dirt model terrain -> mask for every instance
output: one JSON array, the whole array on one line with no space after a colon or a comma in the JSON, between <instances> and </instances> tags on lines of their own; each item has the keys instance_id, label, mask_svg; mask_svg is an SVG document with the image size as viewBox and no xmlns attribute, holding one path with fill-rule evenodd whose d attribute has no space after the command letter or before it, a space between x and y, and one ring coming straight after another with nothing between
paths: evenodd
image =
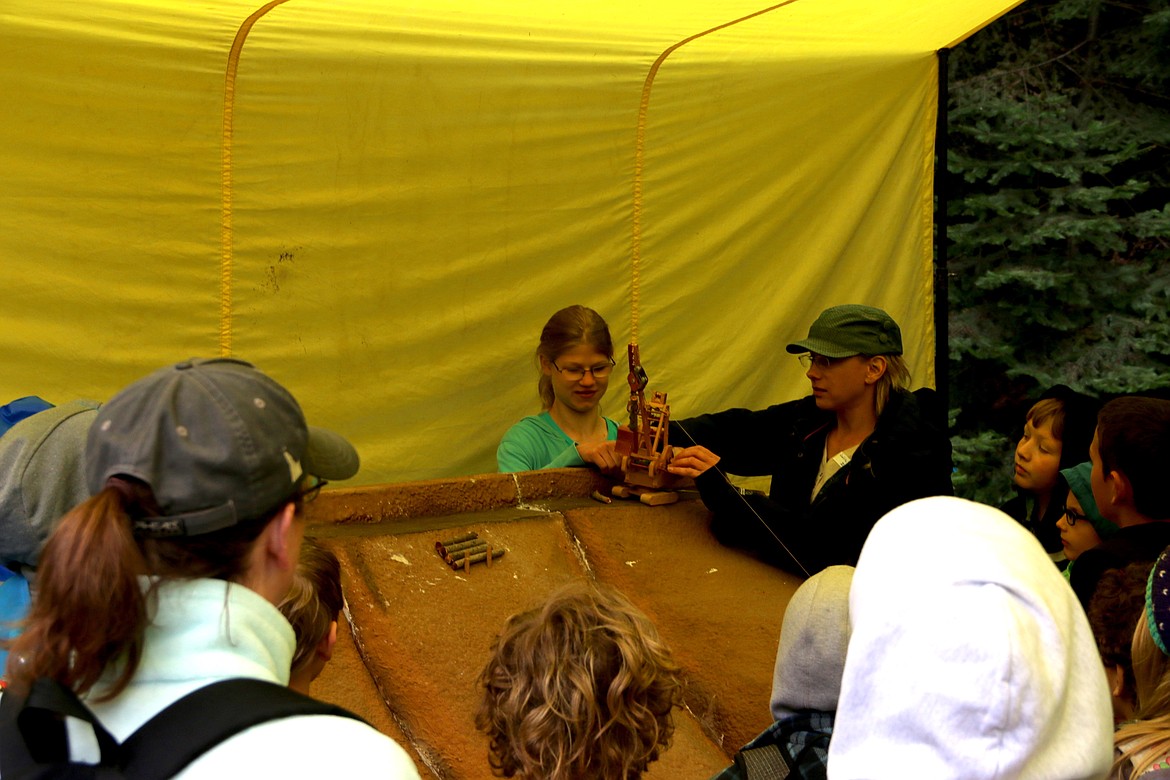
<instances>
[{"instance_id":1,"label":"dirt model terrain","mask_svg":"<svg viewBox=\"0 0 1170 780\"><path fill-rule=\"evenodd\" d=\"M586 469L559 469L514 475L500 474L330 491L309 506L309 532L340 557L348 607L334 659L312 688L315 696L353 709L412 752L422 776L467 780L493 777L487 760L487 740L473 725L480 694L475 683L497 632L509 615L538 605L549 591L572 578L591 578L616 586L651 617L682 667L687 681L686 709L677 713L673 745L649 771L647 778L707 778L728 764L736 749L771 724L768 705L776 648L783 612L800 579L719 544L708 531L708 512L694 493L685 493L677 504L653 507L622 500L605 505L588 497L595 488L607 493L610 484ZM436 554L435 542L473 533L506 553L489 567L483 563L455 571Z\"/></svg>"}]
</instances>

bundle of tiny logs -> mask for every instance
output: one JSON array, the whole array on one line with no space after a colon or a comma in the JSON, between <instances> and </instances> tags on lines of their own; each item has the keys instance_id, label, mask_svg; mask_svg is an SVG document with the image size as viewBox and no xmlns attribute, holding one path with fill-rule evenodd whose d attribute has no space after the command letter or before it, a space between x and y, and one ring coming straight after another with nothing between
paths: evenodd
<instances>
[{"instance_id":1,"label":"bundle of tiny logs","mask_svg":"<svg viewBox=\"0 0 1170 780\"><path fill-rule=\"evenodd\" d=\"M439 556L454 570L463 568L465 572L470 572L470 568L473 564L484 563L489 569L493 561L502 557L506 551L502 548L495 549L488 541L479 538L478 533L472 532L447 541L435 541L435 549Z\"/></svg>"}]
</instances>

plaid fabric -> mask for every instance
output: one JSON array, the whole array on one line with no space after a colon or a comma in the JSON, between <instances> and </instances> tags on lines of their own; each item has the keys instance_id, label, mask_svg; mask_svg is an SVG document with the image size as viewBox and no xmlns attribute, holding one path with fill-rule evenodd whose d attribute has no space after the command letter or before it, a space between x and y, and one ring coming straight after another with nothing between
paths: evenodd
<instances>
[{"instance_id":1,"label":"plaid fabric","mask_svg":"<svg viewBox=\"0 0 1170 780\"><path fill-rule=\"evenodd\" d=\"M833 712L804 711L775 722L766 730L742 748L748 750L770 745L777 745L785 752L791 770L787 780L827 780L826 766L828 748L833 726L834 716ZM733 764L711 778L711 780L753 780L747 771L738 764Z\"/></svg>"}]
</instances>

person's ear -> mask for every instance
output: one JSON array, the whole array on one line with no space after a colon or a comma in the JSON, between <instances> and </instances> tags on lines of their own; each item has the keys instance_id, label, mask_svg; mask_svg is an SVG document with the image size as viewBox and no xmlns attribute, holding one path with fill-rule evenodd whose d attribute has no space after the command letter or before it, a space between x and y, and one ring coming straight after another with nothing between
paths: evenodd
<instances>
[{"instance_id":1,"label":"person's ear","mask_svg":"<svg viewBox=\"0 0 1170 780\"><path fill-rule=\"evenodd\" d=\"M331 660L337 638L338 625L337 621L332 621L329 632L319 643L316 650L316 655L324 661Z\"/></svg>"},{"instance_id":2,"label":"person's ear","mask_svg":"<svg viewBox=\"0 0 1170 780\"><path fill-rule=\"evenodd\" d=\"M294 504L290 501L270 519L250 549L247 569L238 581L274 604L278 604L287 593L291 584L299 552L301 536L304 532L303 521L297 520Z\"/></svg>"},{"instance_id":3,"label":"person's ear","mask_svg":"<svg viewBox=\"0 0 1170 780\"><path fill-rule=\"evenodd\" d=\"M264 532L266 540L266 551L270 559L280 570L292 570L296 565L296 550L295 505L290 501L270 522Z\"/></svg>"},{"instance_id":4,"label":"person's ear","mask_svg":"<svg viewBox=\"0 0 1170 780\"><path fill-rule=\"evenodd\" d=\"M551 375L552 371L554 370L551 362L543 355L538 355L541 370L544 375Z\"/></svg>"},{"instance_id":5,"label":"person's ear","mask_svg":"<svg viewBox=\"0 0 1170 780\"><path fill-rule=\"evenodd\" d=\"M1104 480L1109 496L1110 505L1117 506L1132 504L1133 493L1132 484L1123 472L1113 470L1106 472Z\"/></svg>"},{"instance_id":6,"label":"person's ear","mask_svg":"<svg viewBox=\"0 0 1170 780\"><path fill-rule=\"evenodd\" d=\"M868 361L865 382L868 384L873 384L879 381L886 372L888 365L886 358L880 355L871 357Z\"/></svg>"}]
</instances>

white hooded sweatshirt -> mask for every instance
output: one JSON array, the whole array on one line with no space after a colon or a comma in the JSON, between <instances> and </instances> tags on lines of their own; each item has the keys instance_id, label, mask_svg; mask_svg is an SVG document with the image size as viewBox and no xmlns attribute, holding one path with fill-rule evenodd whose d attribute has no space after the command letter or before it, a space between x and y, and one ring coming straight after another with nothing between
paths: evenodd
<instances>
[{"instance_id":1,"label":"white hooded sweatshirt","mask_svg":"<svg viewBox=\"0 0 1170 780\"><path fill-rule=\"evenodd\" d=\"M850 602L851 634L828 765L829 780L982 780L1024 778L1068 780L1106 777L1112 757L1112 711L1104 671L1085 615L1072 591L1032 534L999 510L957 498L935 497L914 501L891 511L876 524L862 551L852 584Z\"/></svg>"}]
</instances>

